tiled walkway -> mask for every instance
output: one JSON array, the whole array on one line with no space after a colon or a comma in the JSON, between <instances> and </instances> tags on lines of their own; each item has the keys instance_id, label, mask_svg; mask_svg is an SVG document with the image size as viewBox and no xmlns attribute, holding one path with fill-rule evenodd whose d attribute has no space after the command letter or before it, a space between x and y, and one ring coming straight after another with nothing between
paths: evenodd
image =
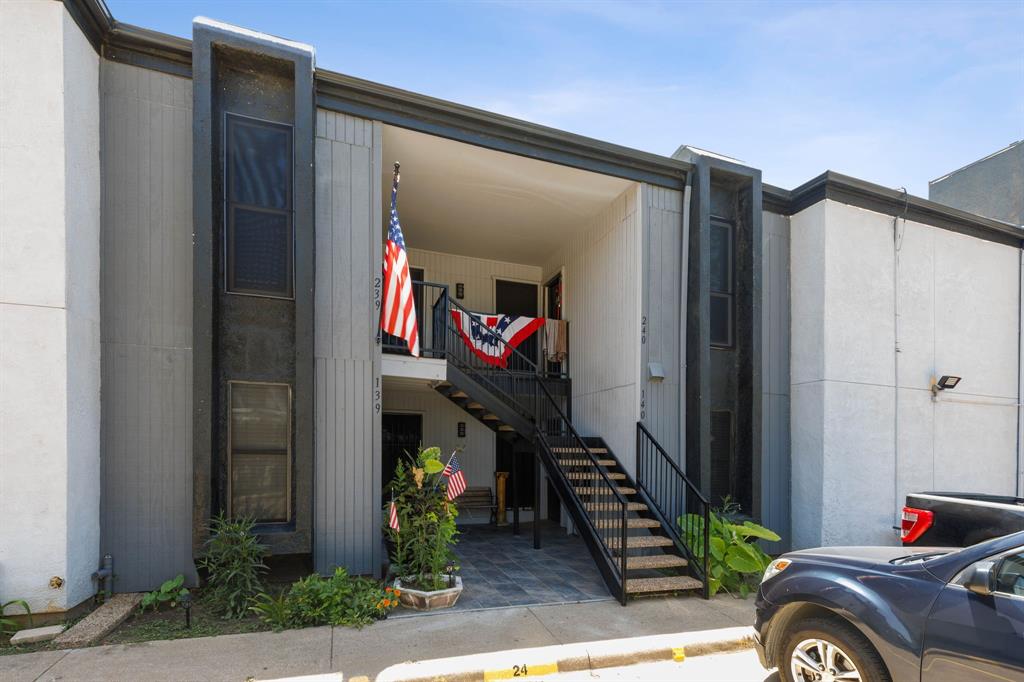
<instances>
[{"instance_id":1,"label":"tiled walkway","mask_svg":"<svg viewBox=\"0 0 1024 682\"><path fill-rule=\"evenodd\" d=\"M557 604L612 599L582 539L568 535L556 524L542 521L542 548L534 551L532 543L533 524L523 522L519 536L512 535L511 526L472 525L460 527L459 541L456 548L465 590L453 610L466 610L526 605ZM404 615L402 608L391 616Z\"/></svg>"}]
</instances>

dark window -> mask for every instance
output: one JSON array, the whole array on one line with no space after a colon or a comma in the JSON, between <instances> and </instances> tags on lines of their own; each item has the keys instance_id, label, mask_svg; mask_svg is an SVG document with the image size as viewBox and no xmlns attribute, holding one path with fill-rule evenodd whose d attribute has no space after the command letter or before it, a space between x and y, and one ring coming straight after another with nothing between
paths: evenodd
<instances>
[{"instance_id":1,"label":"dark window","mask_svg":"<svg viewBox=\"0 0 1024 682\"><path fill-rule=\"evenodd\" d=\"M288 298L293 297L293 226L292 203L292 130L290 126L227 114L226 119L225 150L226 168L226 287L228 292Z\"/></svg>"},{"instance_id":2,"label":"dark window","mask_svg":"<svg viewBox=\"0 0 1024 682\"><path fill-rule=\"evenodd\" d=\"M233 517L254 518L257 522L276 523L289 521L291 508L291 387L285 384L237 382L229 382L230 405L229 438L229 514Z\"/></svg>"},{"instance_id":3,"label":"dark window","mask_svg":"<svg viewBox=\"0 0 1024 682\"><path fill-rule=\"evenodd\" d=\"M733 333L734 315L733 228L729 223L713 221L710 227L710 337L712 347L730 347L734 344Z\"/></svg>"}]
</instances>

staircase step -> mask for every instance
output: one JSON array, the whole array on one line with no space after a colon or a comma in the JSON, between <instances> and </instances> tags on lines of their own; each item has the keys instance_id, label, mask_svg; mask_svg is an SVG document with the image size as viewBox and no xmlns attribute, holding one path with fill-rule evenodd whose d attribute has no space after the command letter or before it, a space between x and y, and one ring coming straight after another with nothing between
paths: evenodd
<instances>
[{"instance_id":1,"label":"staircase step","mask_svg":"<svg viewBox=\"0 0 1024 682\"><path fill-rule=\"evenodd\" d=\"M618 505L609 503L590 503L584 505L586 510L593 512L595 511L608 512L613 510L618 511ZM627 502L627 511L647 511L648 508L646 504L634 502ZM615 523L616 519L602 519L600 523ZM628 525L629 519L626 520Z\"/></svg>"},{"instance_id":2,"label":"staircase step","mask_svg":"<svg viewBox=\"0 0 1024 682\"><path fill-rule=\"evenodd\" d=\"M604 476L611 480L625 480L627 475L620 473L607 473L603 475L598 472L567 472L566 477L570 480L599 480L604 478Z\"/></svg>"},{"instance_id":3,"label":"staircase step","mask_svg":"<svg viewBox=\"0 0 1024 682\"><path fill-rule=\"evenodd\" d=\"M482 415L482 420L487 421L500 421L499 417L493 414L488 414Z\"/></svg>"},{"instance_id":4,"label":"staircase step","mask_svg":"<svg viewBox=\"0 0 1024 682\"><path fill-rule=\"evenodd\" d=\"M662 568L681 567L688 565L688 561L681 556L669 554L656 554L658 555L640 556L631 556L627 557L627 570L658 569Z\"/></svg>"},{"instance_id":5,"label":"staircase step","mask_svg":"<svg viewBox=\"0 0 1024 682\"><path fill-rule=\"evenodd\" d=\"M627 541L626 546L627 550L632 549L637 549L674 546L674 540L665 536L631 536L627 537ZM621 539L616 537L614 538L609 538L607 543L609 547L614 550L618 549L621 545Z\"/></svg>"},{"instance_id":6,"label":"staircase step","mask_svg":"<svg viewBox=\"0 0 1024 682\"><path fill-rule=\"evenodd\" d=\"M702 589L703 585L701 581L689 576L667 576L667 577L627 579L627 593L632 594L681 591Z\"/></svg>"},{"instance_id":7,"label":"staircase step","mask_svg":"<svg viewBox=\"0 0 1024 682\"><path fill-rule=\"evenodd\" d=\"M498 430L504 432L511 432L515 431L515 428L506 424L504 424L500 426L499 425Z\"/></svg>"},{"instance_id":8,"label":"staircase step","mask_svg":"<svg viewBox=\"0 0 1024 682\"><path fill-rule=\"evenodd\" d=\"M448 397L454 399L463 399L470 397L466 393L460 390L456 390L448 394Z\"/></svg>"},{"instance_id":9,"label":"staircase step","mask_svg":"<svg viewBox=\"0 0 1024 682\"><path fill-rule=\"evenodd\" d=\"M479 403L475 402L469 402L466 406L466 410L481 410L485 409L484 406Z\"/></svg>"},{"instance_id":10,"label":"staircase step","mask_svg":"<svg viewBox=\"0 0 1024 682\"><path fill-rule=\"evenodd\" d=\"M553 447L552 451L557 454L581 454L585 452L583 448L577 447ZM608 454L608 450L606 448L595 447L591 448L587 448L592 454Z\"/></svg>"},{"instance_id":11,"label":"staircase step","mask_svg":"<svg viewBox=\"0 0 1024 682\"><path fill-rule=\"evenodd\" d=\"M639 517L627 517L627 528L634 529L644 528L648 529L653 528L660 528L661 526L660 522L654 519ZM613 527L620 525L619 519L611 519L601 522Z\"/></svg>"},{"instance_id":12,"label":"staircase step","mask_svg":"<svg viewBox=\"0 0 1024 682\"><path fill-rule=\"evenodd\" d=\"M588 466L592 464L591 460L587 459L572 459L570 460L566 459L564 460L559 460L559 465L563 467L580 466ZM617 466L616 460L612 459L597 459L597 465L605 467L610 467Z\"/></svg>"},{"instance_id":13,"label":"staircase step","mask_svg":"<svg viewBox=\"0 0 1024 682\"><path fill-rule=\"evenodd\" d=\"M611 495L612 493L611 489L606 486L590 487L592 486L583 486L574 488L578 495L594 494L603 495ZM617 491L623 495L633 495L637 492L635 488L625 487L617 487Z\"/></svg>"}]
</instances>

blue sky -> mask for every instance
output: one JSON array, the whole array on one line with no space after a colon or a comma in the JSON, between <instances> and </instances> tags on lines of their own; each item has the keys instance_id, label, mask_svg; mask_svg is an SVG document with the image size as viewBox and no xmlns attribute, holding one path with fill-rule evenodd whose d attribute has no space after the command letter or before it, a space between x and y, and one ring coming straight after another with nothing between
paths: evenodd
<instances>
[{"instance_id":1,"label":"blue sky","mask_svg":"<svg viewBox=\"0 0 1024 682\"><path fill-rule=\"evenodd\" d=\"M106 0L116 19L189 38L191 19L199 14L314 45L321 67L660 154L670 154L683 142L732 156L764 170L764 181L792 189L828 168L927 197L927 182L1024 137L1024 0L1000 2L722 3L658 2L375 2L172 0Z\"/></svg>"}]
</instances>

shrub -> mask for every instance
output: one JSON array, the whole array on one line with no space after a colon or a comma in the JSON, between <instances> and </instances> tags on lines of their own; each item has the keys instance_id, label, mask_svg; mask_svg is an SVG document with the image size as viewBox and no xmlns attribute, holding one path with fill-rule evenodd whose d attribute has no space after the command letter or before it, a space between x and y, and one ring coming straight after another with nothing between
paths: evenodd
<instances>
[{"instance_id":1,"label":"shrub","mask_svg":"<svg viewBox=\"0 0 1024 682\"><path fill-rule=\"evenodd\" d=\"M252 519L229 519L221 514L212 520L210 527L211 537L207 542L205 555L197 563L208 571L206 598L212 609L226 618L241 618L247 614L253 598L263 590L262 575L268 570L263 560L268 554L266 547L260 544L252 529L255 523Z\"/></svg>"},{"instance_id":2,"label":"shrub","mask_svg":"<svg viewBox=\"0 0 1024 682\"><path fill-rule=\"evenodd\" d=\"M418 589L437 590L447 586L445 575L447 568L455 566L456 557L452 549L458 533L455 521L457 514L456 506L447 501L446 488L440 485L444 466L439 459L440 451L437 447L421 449L409 465L400 460L397 465L391 486L401 529L397 532L389 526L389 508L384 513L384 530L393 544L391 560L403 582Z\"/></svg>"},{"instance_id":3,"label":"shrub","mask_svg":"<svg viewBox=\"0 0 1024 682\"><path fill-rule=\"evenodd\" d=\"M366 578L349 576L344 568L338 567L333 575L327 578L314 574L293 583L288 591L277 596L263 593L256 598L251 609L264 622L272 626L274 630L319 625L348 626L361 627L382 618L398 604L398 593L390 587L383 588L379 582Z\"/></svg>"},{"instance_id":4,"label":"shrub","mask_svg":"<svg viewBox=\"0 0 1024 682\"><path fill-rule=\"evenodd\" d=\"M12 619L4 617L6 609L11 606L19 606L27 615L30 628L32 624L32 615L31 610L27 602L19 599L16 599L0 604L0 635L6 636L16 633L19 628L16 622Z\"/></svg>"},{"instance_id":5,"label":"shrub","mask_svg":"<svg viewBox=\"0 0 1024 682\"><path fill-rule=\"evenodd\" d=\"M740 523L733 523L724 515L735 508L726 499L724 506L709 513L710 532L709 536L710 564L708 580L710 594L714 595L721 589L732 594L738 593L745 599L755 587L772 559L756 543L758 539L778 542L779 536L771 530L747 520ZM704 556L703 533L704 521L702 516L690 514L677 520L686 538L687 544L692 548L698 560L703 561Z\"/></svg>"},{"instance_id":6,"label":"shrub","mask_svg":"<svg viewBox=\"0 0 1024 682\"><path fill-rule=\"evenodd\" d=\"M151 607L157 611L161 605L166 604L173 608L181 598L189 593L189 590L183 587L184 579L183 574L179 574L174 578L164 582L158 589L144 595L139 608L144 612L147 608Z\"/></svg>"}]
</instances>

